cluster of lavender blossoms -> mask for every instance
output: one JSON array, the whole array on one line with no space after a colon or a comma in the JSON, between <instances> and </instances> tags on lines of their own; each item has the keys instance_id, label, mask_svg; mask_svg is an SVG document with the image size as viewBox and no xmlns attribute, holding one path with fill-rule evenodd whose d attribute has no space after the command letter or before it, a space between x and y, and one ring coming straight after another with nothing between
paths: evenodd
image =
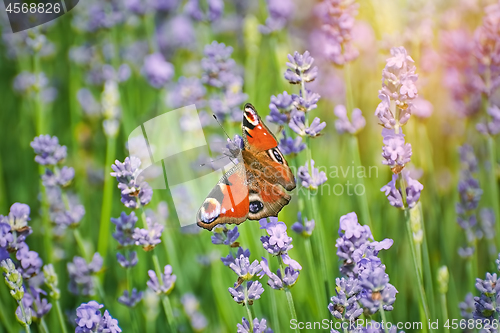
<instances>
[{"instance_id":1,"label":"cluster of lavender blossoms","mask_svg":"<svg viewBox=\"0 0 500 333\"><path fill-rule=\"evenodd\" d=\"M214 114L218 116L221 120L228 119L234 121L241 121L241 116L240 105L247 99L247 95L242 92L243 84L243 80L242 76L238 74L238 69L235 61L231 57L233 50L232 46L227 46L223 43L219 43L214 41L210 44L205 46L204 53L204 57L201 61L202 73L201 79L202 83L211 89L214 93L208 96L208 105Z\"/></svg>"},{"instance_id":2,"label":"cluster of lavender blossoms","mask_svg":"<svg viewBox=\"0 0 500 333\"><path fill-rule=\"evenodd\" d=\"M223 0L206 0L204 4L200 5L201 0L188 0L185 5L184 10L193 20L200 21L205 21L212 22L216 21L221 18L224 10L224 4ZM205 12L202 8L206 8Z\"/></svg>"},{"instance_id":3,"label":"cluster of lavender blossoms","mask_svg":"<svg viewBox=\"0 0 500 333\"><path fill-rule=\"evenodd\" d=\"M352 43L352 32L355 22L354 18L357 14L359 5L353 0L325 0L317 6L316 10L317 16L322 20L322 30L324 41L324 53L325 57L337 65L341 66L357 58L359 53Z\"/></svg>"},{"instance_id":4,"label":"cluster of lavender blossoms","mask_svg":"<svg viewBox=\"0 0 500 333\"><path fill-rule=\"evenodd\" d=\"M417 96L417 89L415 83L418 77L415 71L414 61L407 53L405 47L395 47L390 50L392 56L386 60L386 65L382 73L382 88L379 92L380 103L377 107L375 114L383 128L382 133L384 145L382 155L384 159L383 164L388 165L393 173L391 181L380 190L385 193L391 205L397 208L413 208L418 202L423 185L411 177L409 171L403 169L410 162L412 153L411 144L405 142L405 137L401 128L407 123L411 115L413 106L412 102Z\"/></svg>"},{"instance_id":5,"label":"cluster of lavender blossoms","mask_svg":"<svg viewBox=\"0 0 500 333\"><path fill-rule=\"evenodd\" d=\"M469 258L475 253L477 240L485 238L490 242L490 250L496 252L491 242L495 236L495 219L494 212L488 208L482 208L478 213L478 208L483 192L476 177L478 170L478 163L473 148L469 145L464 145L460 147L460 160L461 166L460 179L458 184L459 200L456 206L457 222L461 228L465 231L467 244L466 247L461 247L458 252L461 257L465 258Z\"/></svg>"},{"instance_id":6,"label":"cluster of lavender blossoms","mask_svg":"<svg viewBox=\"0 0 500 333\"><path fill-rule=\"evenodd\" d=\"M94 301L89 301L91 302L81 304L76 310L76 317L75 321L77 326L74 333L117 333L122 332L121 328L118 325L118 321L112 317L106 309L103 315L100 310L104 306Z\"/></svg>"},{"instance_id":7,"label":"cluster of lavender blossoms","mask_svg":"<svg viewBox=\"0 0 500 333\"><path fill-rule=\"evenodd\" d=\"M84 258L75 256L72 262L67 263L67 268L70 280L68 287L69 291L75 295L92 296L96 294L96 286L95 275L102 270L103 260L99 253L96 252L93 256L92 260L88 263Z\"/></svg>"},{"instance_id":8,"label":"cluster of lavender blossoms","mask_svg":"<svg viewBox=\"0 0 500 333\"><path fill-rule=\"evenodd\" d=\"M85 209L80 203L78 197L66 189L71 185L75 172L72 167L60 166L67 156L67 148L59 144L57 137L48 135L40 135L33 140L30 144L36 154L35 161L46 168L41 176L42 183L45 188L46 196L49 207L50 220L55 224L55 233L61 235L69 227L73 228L77 227L85 214Z\"/></svg>"},{"instance_id":9,"label":"cluster of lavender blossoms","mask_svg":"<svg viewBox=\"0 0 500 333\"><path fill-rule=\"evenodd\" d=\"M260 278L266 274L263 270L265 265L267 269L267 261L263 258L264 261L260 262L257 259L250 263L250 251L241 247L238 241L239 234L237 225L232 229L228 229L226 225L224 224L214 227L212 238L212 243L216 245L223 245L228 246L230 253L225 257L220 258L224 265L229 267L238 277L236 282L228 290L235 302L244 306L250 311L248 307L253 305L254 301L260 298L265 289L259 281L254 279L256 277ZM242 323L237 325L237 333L272 333L272 329L268 328L265 319L260 320L256 318L250 324L247 319L243 316Z\"/></svg>"},{"instance_id":10,"label":"cluster of lavender blossoms","mask_svg":"<svg viewBox=\"0 0 500 333\"><path fill-rule=\"evenodd\" d=\"M261 241L264 248L268 252L273 256L278 258L280 266L276 274L271 271L267 260L263 257L260 265L262 269L258 277L268 276L268 285L272 288L278 290L288 289L294 286L298 279L300 271L302 267L300 264L289 256L288 251L293 248L292 242L292 238L287 235L287 227L285 223L278 221L278 218L274 217L270 217L259 220L262 229L266 230L269 236L262 236Z\"/></svg>"},{"instance_id":11,"label":"cluster of lavender blossoms","mask_svg":"<svg viewBox=\"0 0 500 333\"><path fill-rule=\"evenodd\" d=\"M1 265L5 273L5 280L8 286L11 290L11 294L18 303L18 307L16 311L16 316L18 320L23 326L30 325L32 321L40 319L50 311L52 305L43 297L47 294L41 287L45 281L44 277L41 273L43 262L38 253L29 249L26 239L33 231L28 225L30 210L28 205L20 203L15 203L11 206L9 214L5 216L0 215L0 257Z\"/></svg>"},{"instance_id":12,"label":"cluster of lavender blossoms","mask_svg":"<svg viewBox=\"0 0 500 333\"><path fill-rule=\"evenodd\" d=\"M463 319L470 320L480 320L485 323L487 322L492 323L498 321L500 318L500 308L498 305L498 301L500 297L500 278L498 278L496 273L491 273L487 272L484 280L477 277L475 286L481 295L475 296L471 293L467 294L464 302L459 304L460 311ZM497 260L496 259L497 268L500 272L500 253Z\"/></svg>"},{"instance_id":13,"label":"cluster of lavender blossoms","mask_svg":"<svg viewBox=\"0 0 500 333\"><path fill-rule=\"evenodd\" d=\"M313 67L314 58L312 58L307 50L304 54L300 54L296 51L293 56L289 54L287 64L288 68L284 75L285 79L291 84L296 84L300 85L299 94L289 94L286 90L281 94L271 97L271 101L269 105L270 113L266 118L267 121L274 123L280 126L287 126L283 132L283 137L279 143L280 150L286 155L295 155L308 147L302 142L304 138L314 138L320 135L322 130L326 127L326 123L315 117L313 121L309 124L309 113L317 107L320 96L306 88L306 84L315 80L319 69L315 66ZM314 167L314 161L312 159L298 169L298 177L303 187L310 189L316 189L321 185L327 181L326 174ZM293 132L298 136L293 138L291 134Z\"/></svg>"},{"instance_id":14,"label":"cluster of lavender blossoms","mask_svg":"<svg viewBox=\"0 0 500 333\"><path fill-rule=\"evenodd\" d=\"M269 14L266 20L264 25L259 26L259 31L264 34L269 34L275 31L282 30L292 18L294 14L295 10L294 2L291 0L267 0L267 6Z\"/></svg>"},{"instance_id":15,"label":"cluster of lavender blossoms","mask_svg":"<svg viewBox=\"0 0 500 333\"><path fill-rule=\"evenodd\" d=\"M328 308L333 316L340 321L349 323L348 332L357 332L355 320L363 314L369 316L379 311L392 311L398 290L389 282L389 277L385 272L385 267L378 256L379 251L389 249L393 243L393 239L385 239L381 242L375 241L368 226L359 224L356 213L352 212L340 218L339 237L336 242L337 254L342 261L340 271L344 276L336 279L336 296L332 297Z\"/></svg>"}]
</instances>

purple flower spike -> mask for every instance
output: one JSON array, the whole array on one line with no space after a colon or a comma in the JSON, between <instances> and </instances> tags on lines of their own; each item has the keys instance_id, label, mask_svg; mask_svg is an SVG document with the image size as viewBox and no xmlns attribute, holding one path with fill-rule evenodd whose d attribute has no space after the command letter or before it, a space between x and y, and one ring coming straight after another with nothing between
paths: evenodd
<instances>
[{"instance_id":1,"label":"purple flower spike","mask_svg":"<svg viewBox=\"0 0 500 333\"><path fill-rule=\"evenodd\" d=\"M313 190L317 190L320 185L324 184L327 180L326 173L323 171L319 171L319 169L314 167L316 161L312 160L304 166L299 167L298 172L298 177L300 180L303 187ZM309 174L309 165L312 172Z\"/></svg>"},{"instance_id":2,"label":"purple flower spike","mask_svg":"<svg viewBox=\"0 0 500 333\"><path fill-rule=\"evenodd\" d=\"M252 305L255 300L259 299L264 291L262 284L258 281L249 281L243 284L234 283L234 288L227 288L236 303L240 304L247 305Z\"/></svg>"},{"instance_id":3,"label":"purple flower spike","mask_svg":"<svg viewBox=\"0 0 500 333\"><path fill-rule=\"evenodd\" d=\"M488 122L480 123L478 123L476 127L479 132L485 135L489 135L494 136L500 134L500 109L497 105L493 105L487 108L487 113L490 119L492 119Z\"/></svg>"},{"instance_id":4,"label":"purple flower spike","mask_svg":"<svg viewBox=\"0 0 500 333\"><path fill-rule=\"evenodd\" d=\"M278 109L274 104L270 104L270 114L266 117L266 121L277 124L277 125L282 126L286 124L288 120L289 116L287 114L281 113Z\"/></svg>"},{"instance_id":5,"label":"purple flower spike","mask_svg":"<svg viewBox=\"0 0 500 333\"><path fill-rule=\"evenodd\" d=\"M121 267L122 266L124 268L129 268L134 267L138 262L138 261L137 253L134 251L131 252L130 252L128 260L124 255L120 254L122 253L117 253L117 260Z\"/></svg>"},{"instance_id":6,"label":"purple flower spike","mask_svg":"<svg viewBox=\"0 0 500 333\"><path fill-rule=\"evenodd\" d=\"M103 260L99 253L95 253L91 262L87 263L84 258L74 256L73 261L67 264L67 269L70 277L69 288L70 292L76 295L80 295L89 296L95 294L95 286L93 276L101 270L103 264Z\"/></svg>"},{"instance_id":7,"label":"purple flower spike","mask_svg":"<svg viewBox=\"0 0 500 333\"><path fill-rule=\"evenodd\" d=\"M18 247L16 254L16 258L20 261L20 265L19 269L24 279L28 279L35 275L39 274L43 263L42 259L39 257L38 253L34 251L30 251L28 245L25 243L21 243Z\"/></svg>"},{"instance_id":8,"label":"purple flower spike","mask_svg":"<svg viewBox=\"0 0 500 333\"><path fill-rule=\"evenodd\" d=\"M155 246L161 242L161 237L164 227L160 224L156 222L150 217L146 217L147 229L135 228L132 237L135 241L135 245L142 246L145 251L149 251L153 250Z\"/></svg>"},{"instance_id":9,"label":"purple flower spike","mask_svg":"<svg viewBox=\"0 0 500 333\"><path fill-rule=\"evenodd\" d=\"M315 223L314 219L309 221L305 216L303 220L302 217L302 213L299 211L297 215L297 222L295 222L292 226L292 230L293 230L304 237L310 237L315 227Z\"/></svg>"},{"instance_id":10,"label":"purple flower spike","mask_svg":"<svg viewBox=\"0 0 500 333\"><path fill-rule=\"evenodd\" d=\"M404 204L402 199L401 192L396 187L396 180L398 179L398 175L394 174L393 173L392 179L389 183L381 188L381 191L384 192L391 206L398 208L403 208Z\"/></svg>"},{"instance_id":11,"label":"purple flower spike","mask_svg":"<svg viewBox=\"0 0 500 333\"><path fill-rule=\"evenodd\" d=\"M176 279L176 275L172 274L172 268L169 264L164 267L164 273L160 275L161 281L160 283L156 274L153 270L149 270L148 273L150 279L147 283L147 285L150 289L158 294L164 293L168 295L173 289L175 285Z\"/></svg>"},{"instance_id":12,"label":"purple flower spike","mask_svg":"<svg viewBox=\"0 0 500 333\"><path fill-rule=\"evenodd\" d=\"M10 226L9 230L16 231L22 231L28 227L28 222L30 219L29 214L30 216L30 208L28 205L20 203L14 203L10 208L10 213L6 216L0 215L0 223L4 223ZM9 231L4 231L7 232Z\"/></svg>"},{"instance_id":13,"label":"purple flower spike","mask_svg":"<svg viewBox=\"0 0 500 333\"><path fill-rule=\"evenodd\" d=\"M237 324L237 333L273 333L272 329L271 329L267 327L267 323L265 319L259 320L258 318L254 318L253 323L252 321L253 331L250 324L248 320L244 317L242 319L242 324Z\"/></svg>"},{"instance_id":14,"label":"purple flower spike","mask_svg":"<svg viewBox=\"0 0 500 333\"><path fill-rule=\"evenodd\" d=\"M67 151L66 146L59 145L58 138L54 136L53 138L49 135L41 135L35 138L30 144L36 154L35 161L41 165L55 165L65 159L67 155Z\"/></svg>"},{"instance_id":15,"label":"purple flower spike","mask_svg":"<svg viewBox=\"0 0 500 333\"><path fill-rule=\"evenodd\" d=\"M118 321L110 316L109 312L106 309L103 316L99 310L104 306L94 301L90 301L89 303L82 303L76 310L76 317L75 321L77 325L75 332L76 333L102 332L105 333L118 333L122 332L121 328L118 325Z\"/></svg>"},{"instance_id":16,"label":"purple flower spike","mask_svg":"<svg viewBox=\"0 0 500 333\"><path fill-rule=\"evenodd\" d=\"M309 51L305 51L305 53L301 54L296 51L293 56L289 54L288 56L289 62L287 62L288 69L285 74L285 79L294 84L299 84L302 82L312 82L317 77L318 69L316 66L312 67L314 60L310 55Z\"/></svg>"},{"instance_id":17,"label":"purple flower spike","mask_svg":"<svg viewBox=\"0 0 500 333\"><path fill-rule=\"evenodd\" d=\"M130 308L136 307L137 303L141 301L144 293L141 291L138 292L136 288L133 288L131 293L129 293L126 289L123 294L123 295L118 298L118 302Z\"/></svg>"},{"instance_id":18,"label":"purple flower spike","mask_svg":"<svg viewBox=\"0 0 500 333\"><path fill-rule=\"evenodd\" d=\"M412 153L411 144L407 143L405 145L405 141L403 133L395 134L394 130L384 129L382 131L383 141L384 145L382 155L384 159L383 164L390 166L392 171L397 174L403 169L406 164L410 162Z\"/></svg>"},{"instance_id":19,"label":"purple flower spike","mask_svg":"<svg viewBox=\"0 0 500 333\"><path fill-rule=\"evenodd\" d=\"M344 105L337 105L334 110L334 113L338 118L335 123L336 130L340 134L346 133L355 134L364 128L366 124L366 121L362 114L361 110L356 108L352 112L352 123L349 119L347 115L347 111Z\"/></svg>"},{"instance_id":20,"label":"purple flower spike","mask_svg":"<svg viewBox=\"0 0 500 333\"><path fill-rule=\"evenodd\" d=\"M141 163L140 159L134 156L127 157L123 163L117 160L115 162L111 167L114 172L110 173L112 177L116 177L118 183L118 187L121 191L121 201L127 208L136 209L140 206L145 206L151 201L153 192L149 184L145 182L140 174L143 171L140 168Z\"/></svg>"},{"instance_id":21,"label":"purple flower spike","mask_svg":"<svg viewBox=\"0 0 500 333\"><path fill-rule=\"evenodd\" d=\"M302 138L303 137L299 136L294 139L290 137L287 136L285 131L284 130L282 131L283 137L280 141L279 146L280 151L285 155L297 154L306 148L306 144L302 142Z\"/></svg>"},{"instance_id":22,"label":"purple flower spike","mask_svg":"<svg viewBox=\"0 0 500 333\"><path fill-rule=\"evenodd\" d=\"M402 173L406 181L406 204L407 204L409 208L413 208L418 202L420 197L421 191L422 191L424 187L421 183L414 179L410 178L410 173L407 171Z\"/></svg>"},{"instance_id":23,"label":"purple flower spike","mask_svg":"<svg viewBox=\"0 0 500 333\"><path fill-rule=\"evenodd\" d=\"M265 25L259 26L260 32L264 34L269 34L275 31L283 29L286 25L292 18L294 13L295 8L294 4L292 0L267 0L269 15L265 22Z\"/></svg>"},{"instance_id":24,"label":"purple flower spike","mask_svg":"<svg viewBox=\"0 0 500 333\"><path fill-rule=\"evenodd\" d=\"M128 215L124 212L122 212L119 218L111 218L111 222L116 225L116 230L113 234L113 237L118 241L121 246L125 247L134 245L135 241L132 237L133 232L136 222L139 220L133 211Z\"/></svg>"},{"instance_id":25,"label":"purple flower spike","mask_svg":"<svg viewBox=\"0 0 500 333\"><path fill-rule=\"evenodd\" d=\"M257 259L250 264L249 258L242 254L241 253L240 257L236 258L234 263L232 263L228 266L238 275L238 277L243 280L249 280L255 275L259 273L262 269Z\"/></svg>"},{"instance_id":26,"label":"purple flower spike","mask_svg":"<svg viewBox=\"0 0 500 333\"><path fill-rule=\"evenodd\" d=\"M158 53L154 53L145 57L144 61L144 65L142 70L144 75L147 79L151 86L158 89L164 87L166 83L170 81L174 75L174 66L170 63L165 60L162 54Z\"/></svg>"},{"instance_id":27,"label":"purple flower spike","mask_svg":"<svg viewBox=\"0 0 500 333\"><path fill-rule=\"evenodd\" d=\"M338 0L324 0L316 7L316 12L323 24L322 28L324 36L324 53L326 57L336 65L343 65L357 58L359 53L354 47L352 43L352 32L355 21L354 17L357 15L359 5L354 1L349 2Z\"/></svg>"}]
</instances>

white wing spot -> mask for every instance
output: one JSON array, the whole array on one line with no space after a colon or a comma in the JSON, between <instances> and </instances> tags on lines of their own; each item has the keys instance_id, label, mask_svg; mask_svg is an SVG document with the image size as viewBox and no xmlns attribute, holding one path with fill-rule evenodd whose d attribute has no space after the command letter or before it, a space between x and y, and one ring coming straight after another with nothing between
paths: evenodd
<instances>
[{"instance_id":1,"label":"white wing spot","mask_svg":"<svg viewBox=\"0 0 500 333\"><path fill-rule=\"evenodd\" d=\"M234 208L231 208L231 211L234 212Z\"/></svg>"},{"instance_id":2,"label":"white wing spot","mask_svg":"<svg viewBox=\"0 0 500 333\"><path fill-rule=\"evenodd\" d=\"M265 135L267 135L267 133L262 133Z\"/></svg>"},{"instance_id":3,"label":"white wing spot","mask_svg":"<svg viewBox=\"0 0 500 333\"><path fill-rule=\"evenodd\" d=\"M262 129L262 127L260 125L256 128L261 129Z\"/></svg>"}]
</instances>

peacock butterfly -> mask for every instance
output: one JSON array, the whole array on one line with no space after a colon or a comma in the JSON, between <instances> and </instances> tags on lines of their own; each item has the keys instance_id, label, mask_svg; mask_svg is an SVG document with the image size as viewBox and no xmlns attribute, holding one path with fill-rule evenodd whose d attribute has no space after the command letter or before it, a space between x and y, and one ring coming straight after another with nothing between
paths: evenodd
<instances>
[{"instance_id":1,"label":"peacock butterfly","mask_svg":"<svg viewBox=\"0 0 500 333\"><path fill-rule=\"evenodd\" d=\"M196 216L198 226L210 230L218 224L240 224L248 219L255 220L271 216L276 216L284 206L288 204L291 198L287 191L293 190L296 186L295 180L287 162L278 148L278 143L274 135L262 121L253 105L248 103L244 106L242 128L244 146L241 152L242 160L230 169L219 181L206 198Z\"/></svg>"}]
</instances>

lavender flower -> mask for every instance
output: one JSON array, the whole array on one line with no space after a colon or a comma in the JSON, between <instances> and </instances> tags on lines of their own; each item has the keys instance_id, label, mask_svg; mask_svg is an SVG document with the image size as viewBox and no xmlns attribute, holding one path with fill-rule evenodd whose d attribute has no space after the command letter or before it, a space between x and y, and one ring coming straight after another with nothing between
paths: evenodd
<instances>
[{"instance_id":1,"label":"lavender flower","mask_svg":"<svg viewBox=\"0 0 500 333\"><path fill-rule=\"evenodd\" d=\"M174 66L170 63L165 60L162 54L158 53L155 53L150 55L146 56L144 60L143 73L147 79L150 85L158 89L164 87L172 78L174 74Z\"/></svg>"},{"instance_id":2,"label":"lavender flower","mask_svg":"<svg viewBox=\"0 0 500 333\"><path fill-rule=\"evenodd\" d=\"M399 173L403 169L406 164L410 162L411 157L412 153L411 144L405 142L403 133L395 134L394 130L385 129L385 127L382 131L383 141L384 145L382 155L385 160L382 163L391 167L391 170L395 173Z\"/></svg>"},{"instance_id":3,"label":"lavender flower","mask_svg":"<svg viewBox=\"0 0 500 333\"><path fill-rule=\"evenodd\" d=\"M200 6L200 0L189 0L186 4L184 8L185 12L194 20L199 21L206 21L213 22L217 20L222 16L224 8L224 2L221 0L207 0L204 7L208 7L206 12L203 12Z\"/></svg>"},{"instance_id":4,"label":"lavender flower","mask_svg":"<svg viewBox=\"0 0 500 333\"><path fill-rule=\"evenodd\" d=\"M221 260L225 266L229 266L234 263L235 263L235 258L231 253L226 256L227 257L222 257ZM242 255L248 258L250 257L250 253L249 249L244 250L242 247L239 247L236 254L236 258L240 258Z\"/></svg>"},{"instance_id":5,"label":"lavender flower","mask_svg":"<svg viewBox=\"0 0 500 333\"><path fill-rule=\"evenodd\" d=\"M160 275L160 282L157 276L153 270L148 270L148 274L150 278L147 285L150 289L158 294L164 294L168 295L173 289L175 285L176 279L176 275L172 274L172 268L169 264L164 267L164 273Z\"/></svg>"},{"instance_id":6,"label":"lavender flower","mask_svg":"<svg viewBox=\"0 0 500 333\"><path fill-rule=\"evenodd\" d=\"M35 161L42 165L55 165L65 159L67 155L66 146L59 145L58 138L54 136L53 138L49 135L41 135L35 138L30 144L36 154Z\"/></svg>"},{"instance_id":7,"label":"lavender flower","mask_svg":"<svg viewBox=\"0 0 500 333\"><path fill-rule=\"evenodd\" d=\"M93 276L101 270L103 264L103 260L99 253L95 253L91 262L87 264L84 258L76 256L73 258L73 262L68 263L67 266L68 271L70 280L68 288L70 292L76 295L90 296L95 294L95 286Z\"/></svg>"},{"instance_id":8,"label":"lavender flower","mask_svg":"<svg viewBox=\"0 0 500 333\"><path fill-rule=\"evenodd\" d=\"M293 16L295 10L293 1L289 0L266 0L267 4L269 15L266 19L265 24L260 26L259 27L260 32L264 34L269 34L276 31L283 29Z\"/></svg>"},{"instance_id":9,"label":"lavender flower","mask_svg":"<svg viewBox=\"0 0 500 333\"><path fill-rule=\"evenodd\" d=\"M76 310L76 317L75 321L77 325L75 332L76 333L98 332L101 333L118 333L122 331L118 325L118 321L110 316L108 311L106 309L103 316L100 310L104 306L95 301L91 301L87 303L82 303Z\"/></svg>"},{"instance_id":10,"label":"lavender flower","mask_svg":"<svg viewBox=\"0 0 500 333\"><path fill-rule=\"evenodd\" d=\"M138 262L137 252L133 251L129 253L129 258L127 259L123 254L119 253L116 255L118 263L124 268L129 268L134 267Z\"/></svg>"},{"instance_id":11,"label":"lavender flower","mask_svg":"<svg viewBox=\"0 0 500 333\"><path fill-rule=\"evenodd\" d=\"M141 163L140 159L134 156L126 158L124 162L122 163L117 160L115 162L112 166L113 172L112 171L111 176L116 178L118 182L118 187L121 191L122 198L121 200L124 205L128 208L136 209L140 206L145 206L151 201L153 192L150 186L145 182L140 174L143 171L140 168Z\"/></svg>"},{"instance_id":12,"label":"lavender flower","mask_svg":"<svg viewBox=\"0 0 500 333\"><path fill-rule=\"evenodd\" d=\"M406 182L406 205L410 208L415 207L420 197L420 194L423 189L423 185L419 182L411 178L409 171L403 171L403 177ZM384 192L391 206L398 208L405 208L405 203L403 202L402 193L399 187L397 187L397 182L399 178L398 174L393 174L392 179L389 183L381 188L381 191Z\"/></svg>"},{"instance_id":13,"label":"lavender flower","mask_svg":"<svg viewBox=\"0 0 500 333\"><path fill-rule=\"evenodd\" d=\"M155 246L161 242L161 237L164 227L164 226L156 222L150 217L146 217L147 229L135 228L132 237L135 241L135 245L142 246L145 251L149 251L153 250Z\"/></svg>"},{"instance_id":14,"label":"lavender flower","mask_svg":"<svg viewBox=\"0 0 500 333\"><path fill-rule=\"evenodd\" d=\"M311 190L317 190L320 185L324 184L327 180L326 173L323 171L319 171L319 169L314 167L316 161L312 160L310 162L310 166L311 174L309 168L309 163L306 162L306 165L299 167L297 175L301 182L302 186Z\"/></svg>"},{"instance_id":15,"label":"lavender flower","mask_svg":"<svg viewBox=\"0 0 500 333\"><path fill-rule=\"evenodd\" d=\"M0 215L0 223L8 224L10 228L6 232L10 230L20 232L28 227L28 222L30 219L29 214L30 216L30 208L28 205L20 203L14 203L10 208L9 215L6 216Z\"/></svg>"},{"instance_id":16,"label":"lavender flower","mask_svg":"<svg viewBox=\"0 0 500 333\"><path fill-rule=\"evenodd\" d=\"M488 122L478 123L476 126L477 130L481 133L485 135L489 135L494 136L499 134L500 132L500 109L497 105L493 105L487 108L487 113L491 120Z\"/></svg>"},{"instance_id":17,"label":"lavender flower","mask_svg":"<svg viewBox=\"0 0 500 333\"><path fill-rule=\"evenodd\" d=\"M284 138L280 139L279 146L280 151L285 155L290 155L299 153L306 148L306 144L302 142L302 138L303 137L299 136L294 139L290 137L287 136L285 131L282 131L283 137Z\"/></svg>"},{"instance_id":18,"label":"lavender flower","mask_svg":"<svg viewBox=\"0 0 500 333\"><path fill-rule=\"evenodd\" d=\"M324 0L317 8L317 14L320 18L323 24L322 28L325 40L324 51L326 57L336 65L342 65L357 58L358 52L352 44L352 31L355 21L354 16L357 15L358 4L354 1L332 0Z\"/></svg>"},{"instance_id":19,"label":"lavender flower","mask_svg":"<svg viewBox=\"0 0 500 333\"><path fill-rule=\"evenodd\" d=\"M312 122L309 127L306 127L305 122L305 116L303 112L298 112L290 119L289 127L295 132L301 136L306 136L315 137L319 135L322 130L326 127L326 122L321 122L317 116Z\"/></svg>"},{"instance_id":20,"label":"lavender flower","mask_svg":"<svg viewBox=\"0 0 500 333\"><path fill-rule=\"evenodd\" d=\"M25 243L21 243L18 247L16 254L16 258L19 260L20 264L19 270L22 275L24 279L29 279L33 276L39 274L42 266L43 266L43 260L39 257L38 253L34 251L30 251L28 245Z\"/></svg>"},{"instance_id":21,"label":"lavender flower","mask_svg":"<svg viewBox=\"0 0 500 333\"><path fill-rule=\"evenodd\" d=\"M254 319L251 326L249 322L244 316L242 319L242 324L237 324L237 333L273 333L272 329L267 327L267 323L265 319L259 320L258 318L254 318ZM253 331L252 329L251 327L253 327Z\"/></svg>"},{"instance_id":22,"label":"lavender flower","mask_svg":"<svg viewBox=\"0 0 500 333\"><path fill-rule=\"evenodd\" d=\"M197 108L201 108L205 106L205 102L204 98L206 94L206 89L198 78L190 77L188 78L184 77L180 77L177 83L168 95L167 102L170 106L174 108L178 108L193 104L195 104Z\"/></svg>"},{"instance_id":23,"label":"lavender flower","mask_svg":"<svg viewBox=\"0 0 500 333\"><path fill-rule=\"evenodd\" d=\"M54 171L47 169L42 176L42 184L46 187L53 187L57 186L64 187L68 186L74 178L75 173L74 169L70 167L65 166L60 169L56 168Z\"/></svg>"},{"instance_id":24,"label":"lavender flower","mask_svg":"<svg viewBox=\"0 0 500 333\"><path fill-rule=\"evenodd\" d=\"M138 292L136 288L133 288L131 293L128 293L130 292L126 290L122 293L124 294L118 298L118 302L130 308L132 308L136 306L142 299L144 293L141 291Z\"/></svg>"},{"instance_id":25,"label":"lavender flower","mask_svg":"<svg viewBox=\"0 0 500 333\"><path fill-rule=\"evenodd\" d=\"M202 59L201 65L204 72L202 76L202 82L211 86L218 88L220 88L228 84L233 79L231 72L235 66L235 62L231 57L233 50L232 46L227 46L223 43L218 43L215 41L205 47L204 52L205 58Z\"/></svg>"},{"instance_id":26,"label":"lavender flower","mask_svg":"<svg viewBox=\"0 0 500 333\"><path fill-rule=\"evenodd\" d=\"M460 311L462 318L467 320L469 319L473 319L473 314L475 307L474 297L472 293L468 292L466 296L464 300L464 301L459 304Z\"/></svg>"},{"instance_id":27,"label":"lavender flower","mask_svg":"<svg viewBox=\"0 0 500 333\"><path fill-rule=\"evenodd\" d=\"M135 225L138 219L133 211L128 215L124 212L122 212L119 218L111 218L111 222L116 225L116 230L113 234L113 238L115 238L122 247L126 247L134 245L135 241L132 236Z\"/></svg>"},{"instance_id":28,"label":"lavender flower","mask_svg":"<svg viewBox=\"0 0 500 333\"><path fill-rule=\"evenodd\" d=\"M316 66L312 67L314 60L310 55L309 51L305 51L304 54L301 54L296 51L293 56L289 54L288 56L289 62L287 62L287 66L289 67L286 71L284 76L286 80L293 84L299 84L303 82L310 82L314 81L317 76L318 70Z\"/></svg>"},{"instance_id":29,"label":"lavender flower","mask_svg":"<svg viewBox=\"0 0 500 333\"><path fill-rule=\"evenodd\" d=\"M252 277L260 272L262 268L257 260L254 261L250 264L249 258L242 254L241 253L240 257L236 258L234 263L232 263L228 266L238 275L238 281L243 281L250 280Z\"/></svg>"},{"instance_id":30,"label":"lavender flower","mask_svg":"<svg viewBox=\"0 0 500 333\"><path fill-rule=\"evenodd\" d=\"M351 116L352 122L349 120L345 106L338 104L334 110L334 114L339 118L335 122L335 126L338 133L341 134L345 133L356 134L365 127L366 121L362 114L361 110L357 108L353 109Z\"/></svg>"},{"instance_id":31,"label":"lavender flower","mask_svg":"<svg viewBox=\"0 0 500 333\"><path fill-rule=\"evenodd\" d=\"M240 304L245 305L252 305L255 300L259 299L264 291L262 284L258 281L248 281L243 284L234 283L234 288L227 288L236 303Z\"/></svg>"},{"instance_id":32,"label":"lavender flower","mask_svg":"<svg viewBox=\"0 0 500 333\"><path fill-rule=\"evenodd\" d=\"M292 230L296 232L306 238L311 236L313 231L315 227L315 221L313 220L308 220L307 217L302 218L302 213L299 211L297 215L297 222L295 222L292 226Z\"/></svg>"}]
</instances>

